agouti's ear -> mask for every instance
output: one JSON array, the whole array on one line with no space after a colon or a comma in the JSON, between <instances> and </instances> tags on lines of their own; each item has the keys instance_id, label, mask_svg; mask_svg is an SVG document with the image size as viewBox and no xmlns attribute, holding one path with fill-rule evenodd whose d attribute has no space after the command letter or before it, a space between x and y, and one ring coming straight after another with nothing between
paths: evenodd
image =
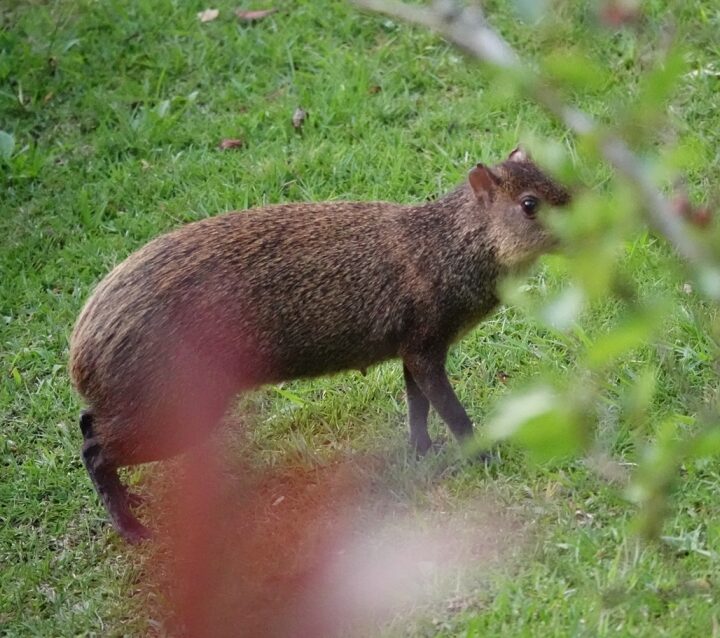
<instances>
[{"instance_id":1,"label":"agouti's ear","mask_svg":"<svg viewBox=\"0 0 720 638\"><path fill-rule=\"evenodd\" d=\"M521 145L519 145L509 154L508 159L509 161L520 162L526 162L531 160L530 153Z\"/></svg>"},{"instance_id":2,"label":"agouti's ear","mask_svg":"<svg viewBox=\"0 0 720 638\"><path fill-rule=\"evenodd\" d=\"M475 167L469 171L468 178L470 184L475 194L478 199L492 199L495 188L498 183L498 179L486 165L479 163Z\"/></svg>"}]
</instances>

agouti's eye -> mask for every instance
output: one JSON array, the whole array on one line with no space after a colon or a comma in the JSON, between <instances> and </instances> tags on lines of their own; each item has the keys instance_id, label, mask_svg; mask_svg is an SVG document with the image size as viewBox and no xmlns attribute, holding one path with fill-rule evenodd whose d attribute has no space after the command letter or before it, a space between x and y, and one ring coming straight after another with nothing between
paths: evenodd
<instances>
[{"instance_id":1,"label":"agouti's eye","mask_svg":"<svg viewBox=\"0 0 720 638\"><path fill-rule=\"evenodd\" d=\"M540 203L538 199L532 196L526 196L522 198L520 203L524 213L531 218L535 217L540 206Z\"/></svg>"}]
</instances>

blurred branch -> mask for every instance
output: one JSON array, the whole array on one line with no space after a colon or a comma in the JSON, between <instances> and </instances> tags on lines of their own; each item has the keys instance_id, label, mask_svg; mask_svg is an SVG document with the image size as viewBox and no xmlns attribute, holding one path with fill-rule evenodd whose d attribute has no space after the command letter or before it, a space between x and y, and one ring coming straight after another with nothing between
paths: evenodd
<instances>
[{"instance_id":1,"label":"blurred branch","mask_svg":"<svg viewBox=\"0 0 720 638\"><path fill-rule=\"evenodd\" d=\"M703 246L689 234L682 218L675 212L672 202L664 196L643 166L642 161L621 138L605 130L586 113L564 102L557 92L553 91L525 66L510 45L488 23L480 6L464 7L454 0L438 0L431 7L413 6L394 0L354 0L358 6L433 29L473 57L498 70L512 74L523 89L577 134L595 138L601 154L636 190L642 199L644 211L649 224L672 244L680 256L702 271L702 283L705 294L720 302L720 268Z\"/></svg>"}]
</instances>

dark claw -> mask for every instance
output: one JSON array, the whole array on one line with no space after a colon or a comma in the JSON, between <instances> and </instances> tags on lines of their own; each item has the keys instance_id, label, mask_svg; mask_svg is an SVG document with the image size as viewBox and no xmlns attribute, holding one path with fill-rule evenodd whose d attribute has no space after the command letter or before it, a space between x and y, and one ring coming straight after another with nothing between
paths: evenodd
<instances>
[{"instance_id":1,"label":"dark claw","mask_svg":"<svg viewBox=\"0 0 720 638\"><path fill-rule=\"evenodd\" d=\"M496 452L488 451L487 450L478 452L473 456L471 457L471 461L475 463L482 463L487 467L495 464L500 461L500 457Z\"/></svg>"}]
</instances>

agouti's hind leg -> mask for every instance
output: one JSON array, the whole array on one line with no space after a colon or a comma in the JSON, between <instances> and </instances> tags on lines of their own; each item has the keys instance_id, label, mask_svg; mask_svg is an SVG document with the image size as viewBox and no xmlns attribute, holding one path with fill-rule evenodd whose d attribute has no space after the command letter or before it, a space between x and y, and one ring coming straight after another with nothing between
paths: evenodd
<instances>
[{"instance_id":1,"label":"agouti's hind leg","mask_svg":"<svg viewBox=\"0 0 720 638\"><path fill-rule=\"evenodd\" d=\"M425 455L432 446L432 441L429 435L427 426L429 409L429 402L418 386L407 366L403 364L403 370L406 387L406 392L408 408L408 419L410 439L410 444L419 456Z\"/></svg>"},{"instance_id":2,"label":"agouti's hind leg","mask_svg":"<svg viewBox=\"0 0 720 638\"><path fill-rule=\"evenodd\" d=\"M93 414L89 411L84 411L80 418L80 425L84 440L82 450L82 459L98 494L110 517L113 526L120 535L129 543L137 543L151 536L151 532L137 520L130 510L130 506L138 502L139 497L129 493L119 479L116 466L108 461L104 454L100 441L95 437L93 427Z\"/></svg>"}]
</instances>

